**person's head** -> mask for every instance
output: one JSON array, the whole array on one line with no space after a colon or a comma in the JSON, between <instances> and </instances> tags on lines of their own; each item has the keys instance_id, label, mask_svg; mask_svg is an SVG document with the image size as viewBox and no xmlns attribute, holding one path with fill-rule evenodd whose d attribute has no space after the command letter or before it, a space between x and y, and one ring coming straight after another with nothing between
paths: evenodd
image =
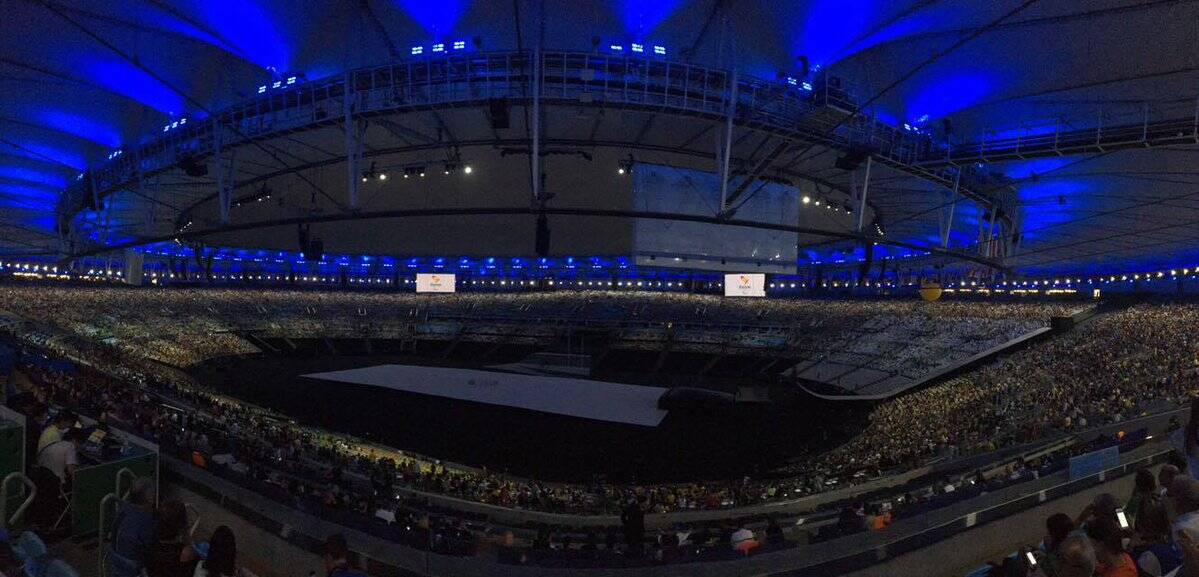
<instances>
[{"instance_id":1,"label":"person's head","mask_svg":"<svg viewBox=\"0 0 1199 577\"><path fill-rule=\"evenodd\" d=\"M329 535L325 541L323 549L324 551L324 558L327 570L331 570L340 565L344 565L347 562L349 553L347 544L344 535L339 533Z\"/></svg>"},{"instance_id":2,"label":"person's head","mask_svg":"<svg viewBox=\"0 0 1199 577\"><path fill-rule=\"evenodd\" d=\"M1096 553L1090 539L1086 536L1079 533L1072 533L1064 540L1059 549L1058 558L1058 577L1093 577L1097 563Z\"/></svg>"},{"instance_id":3,"label":"person's head","mask_svg":"<svg viewBox=\"0 0 1199 577\"><path fill-rule=\"evenodd\" d=\"M187 513L186 508L182 502L175 500L163 503L158 509L155 526L155 541L166 543L178 541L182 539L187 530Z\"/></svg>"},{"instance_id":4,"label":"person's head","mask_svg":"<svg viewBox=\"0 0 1199 577\"><path fill-rule=\"evenodd\" d=\"M1184 564L1191 570L1199 566L1199 516L1190 516L1178 519L1172 527L1175 541L1184 558Z\"/></svg>"},{"instance_id":5,"label":"person's head","mask_svg":"<svg viewBox=\"0 0 1199 577\"><path fill-rule=\"evenodd\" d=\"M1174 479L1179 473L1179 468L1172 464L1165 464L1160 468L1158 475L1158 482L1159 486L1164 488L1169 489Z\"/></svg>"},{"instance_id":6,"label":"person's head","mask_svg":"<svg viewBox=\"0 0 1199 577\"><path fill-rule=\"evenodd\" d=\"M71 442L77 445L82 444L87 438L87 434L84 429L78 428L71 428L63 434L63 439Z\"/></svg>"},{"instance_id":7,"label":"person's head","mask_svg":"<svg viewBox=\"0 0 1199 577\"><path fill-rule=\"evenodd\" d=\"M58 428L65 431L73 427L77 419L76 415L71 411L67 410L62 410L55 415L53 423Z\"/></svg>"},{"instance_id":8,"label":"person's head","mask_svg":"<svg viewBox=\"0 0 1199 577\"><path fill-rule=\"evenodd\" d=\"M1137 471L1135 477L1135 486L1138 491L1143 492L1153 492L1156 488L1156 481L1151 471L1147 468L1143 468L1138 470Z\"/></svg>"},{"instance_id":9,"label":"person's head","mask_svg":"<svg viewBox=\"0 0 1199 577\"><path fill-rule=\"evenodd\" d=\"M1095 497L1092 503L1092 511L1095 518L1107 518L1114 521L1116 517L1116 513L1120 506L1119 501L1112 493L1101 493Z\"/></svg>"},{"instance_id":10,"label":"person's head","mask_svg":"<svg viewBox=\"0 0 1199 577\"><path fill-rule=\"evenodd\" d=\"M1075 528L1074 522L1069 515L1060 512L1052 515L1046 520L1047 535L1049 540L1047 544L1050 549L1056 548L1062 544L1067 537Z\"/></svg>"},{"instance_id":11,"label":"person's head","mask_svg":"<svg viewBox=\"0 0 1199 577\"><path fill-rule=\"evenodd\" d=\"M1164 542L1169 539L1170 529L1165 507L1159 499L1144 499L1137 513L1136 522L1136 530L1144 542Z\"/></svg>"},{"instance_id":12,"label":"person's head","mask_svg":"<svg viewBox=\"0 0 1199 577\"><path fill-rule=\"evenodd\" d=\"M133 483L130 488L128 498L130 503L141 508L152 509L156 502L156 493L153 480L146 477L138 477Z\"/></svg>"},{"instance_id":13,"label":"person's head","mask_svg":"<svg viewBox=\"0 0 1199 577\"><path fill-rule=\"evenodd\" d=\"M233 532L229 527L222 525L215 530L209 541L209 550L205 565L211 577L226 576L232 576L236 574L236 544Z\"/></svg>"},{"instance_id":14,"label":"person's head","mask_svg":"<svg viewBox=\"0 0 1199 577\"><path fill-rule=\"evenodd\" d=\"M1086 524L1086 535L1092 540L1096 553L1096 557L1100 563L1109 564L1115 558L1124 552L1121 530L1117 520L1103 517L1093 519Z\"/></svg>"},{"instance_id":15,"label":"person's head","mask_svg":"<svg viewBox=\"0 0 1199 577\"><path fill-rule=\"evenodd\" d=\"M1174 506L1175 513L1179 515L1192 512L1199 510L1199 481L1188 476L1180 475L1174 478L1169 488L1169 497Z\"/></svg>"}]
</instances>

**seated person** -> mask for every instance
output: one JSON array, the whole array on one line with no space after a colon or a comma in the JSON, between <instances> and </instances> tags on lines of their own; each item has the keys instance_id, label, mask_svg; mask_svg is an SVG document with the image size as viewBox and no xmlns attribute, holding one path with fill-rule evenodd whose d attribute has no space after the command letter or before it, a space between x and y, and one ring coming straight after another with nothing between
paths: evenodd
<instances>
[{"instance_id":1,"label":"seated person","mask_svg":"<svg viewBox=\"0 0 1199 577\"><path fill-rule=\"evenodd\" d=\"M49 445L62 439L64 433L72 428L77 420L75 414L68 410L61 410L53 417L52 421L48 424L39 437L36 449L38 454Z\"/></svg>"}]
</instances>

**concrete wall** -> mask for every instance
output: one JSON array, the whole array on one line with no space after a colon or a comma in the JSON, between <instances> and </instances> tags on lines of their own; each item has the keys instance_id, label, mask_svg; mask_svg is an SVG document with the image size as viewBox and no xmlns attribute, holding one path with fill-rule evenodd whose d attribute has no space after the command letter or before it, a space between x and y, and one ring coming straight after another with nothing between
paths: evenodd
<instances>
[{"instance_id":1,"label":"concrete wall","mask_svg":"<svg viewBox=\"0 0 1199 577\"><path fill-rule=\"evenodd\" d=\"M315 554L302 549L272 533L259 528L208 499L177 485L165 483L160 487L160 501L178 500L193 506L198 514L200 523L195 533L195 540L206 540L219 525L228 525L236 537L240 563L259 577L306 577L312 572L324 576L324 566L322 558Z\"/></svg>"},{"instance_id":2,"label":"concrete wall","mask_svg":"<svg viewBox=\"0 0 1199 577\"><path fill-rule=\"evenodd\" d=\"M921 575L929 577L960 577L991 560L998 560L1023 546L1036 545L1045 533L1045 520L1054 513L1063 512L1074 517L1100 493L1111 492L1122 502L1131 495L1135 475L1128 475L1066 497L1055 500L994 522L973 529L919 550L848 575L854 577L893 577L897 575Z\"/></svg>"}]
</instances>

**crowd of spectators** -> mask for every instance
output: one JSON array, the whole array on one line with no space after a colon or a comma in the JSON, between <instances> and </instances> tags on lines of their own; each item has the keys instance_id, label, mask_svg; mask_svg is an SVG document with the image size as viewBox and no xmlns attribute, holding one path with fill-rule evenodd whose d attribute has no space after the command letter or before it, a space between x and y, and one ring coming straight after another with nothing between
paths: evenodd
<instances>
[{"instance_id":1,"label":"crowd of spectators","mask_svg":"<svg viewBox=\"0 0 1199 577\"><path fill-rule=\"evenodd\" d=\"M37 321L30 335L55 330L66 335L51 342L54 354L75 360L79 367L71 372L24 365L35 407L69 407L157 441L163 449L195 464L270 487L276 497L300 507L313 506L429 524L427 514L411 506L422 491L505 507L577 514L614 514L633 498L649 513L737 507L810 495L911 468L934 458L977 454L1121 420L1180 403L1197 387L1196 340L1191 329L1199 319L1199 306L1185 303L1143 304L1100 315L1090 322L1012 354L958 379L875 405L864 432L842 446L792 466L779 478L646 486L574 485L544 483L466 468L305 427L260 408L206 391L181 374L111 341L106 329L89 332L78 328L88 315L77 308L93 303L96 296L54 304L55 294L25 295L31 302L0 301L0 307ZM946 303L952 315L986 319L1004 310L1017 317L1064 311L1065 304L1039 307ZM151 299L139 305L146 311L163 310L162 323L185 307ZM888 526L893 511L861 511L871 525ZM120 305L100 303L104 311L91 317L135 317ZM677 295L690 306L740 307L689 295ZM247 301L237 305L243 314L269 314L271 305ZM625 295L608 296L578 306L609 309ZM180 327L176 343L186 343L187 332ZM896 301L884 307L920 306ZM845 303L828 303L848 315ZM466 530L455 521L446 530ZM148 295L171 294L167 291L145 291ZM638 314L651 314L647 303ZM191 326L177 317L179 327Z\"/></svg>"},{"instance_id":2,"label":"crowd of spectators","mask_svg":"<svg viewBox=\"0 0 1199 577\"><path fill-rule=\"evenodd\" d=\"M88 339L106 342L130 355L151 359L176 367L187 367L214 357L258 352L257 346L239 335L249 332L262 336L400 338L420 334L430 338L454 338L463 323L527 327L531 336L555 336L538 329L554 322L567 325L608 323L651 332L645 336L630 332L628 346L661 346L669 327L675 340L687 341L694 350L717 350L736 334L738 345L786 351L800 359L820 360L853 345L872 363L891 373L924 371L973 353L981 337L997 343L1048 323L1049 317L1064 314L1079 305L1030 301L993 303L988 306L951 302L924 303L901 299L846 301L810 299L724 299L710 295L597 291L529 293L464 293L430 296L399 292L369 293L326 291L175 288L158 290L108 286L13 285L0 288L0 310Z\"/></svg>"}]
</instances>

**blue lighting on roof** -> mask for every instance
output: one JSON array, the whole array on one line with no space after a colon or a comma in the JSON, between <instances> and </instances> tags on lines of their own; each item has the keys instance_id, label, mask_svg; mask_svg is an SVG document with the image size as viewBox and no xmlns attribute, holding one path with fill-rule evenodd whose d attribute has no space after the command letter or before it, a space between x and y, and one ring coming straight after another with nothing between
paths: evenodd
<instances>
[{"instance_id":1,"label":"blue lighting on roof","mask_svg":"<svg viewBox=\"0 0 1199 577\"><path fill-rule=\"evenodd\" d=\"M648 34L654 30L684 4L683 0L616 0L616 8L624 24L627 32L633 34Z\"/></svg>"},{"instance_id":2,"label":"blue lighting on roof","mask_svg":"<svg viewBox=\"0 0 1199 577\"><path fill-rule=\"evenodd\" d=\"M424 46L413 46L410 51L411 56L412 55L418 55L423 54L424 50Z\"/></svg>"},{"instance_id":3,"label":"blue lighting on roof","mask_svg":"<svg viewBox=\"0 0 1199 577\"><path fill-rule=\"evenodd\" d=\"M102 120L61 110L51 109L37 112L32 115L40 124L60 132L73 135L89 141L109 147L118 147L121 143L121 137L116 127L104 124Z\"/></svg>"},{"instance_id":4,"label":"blue lighting on roof","mask_svg":"<svg viewBox=\"0 0 1199 577\"><path fill-rule=\"evenodd\" d=\"M39 185L59 189L65 188L68 184L66 179L59 174L25 167L6 164L0 166L0 179L19 184L26 184Z\"/></svg>"},{"instance_id":5,"label":"blue lighting on roof","mask_svg":"<svg viewBox=\"0 0 1199 577\"><path fill-rule=\"evenodd\" d=\"M93 52L88 62L81 68L87 80L100 86L111 92L125 96L146 106L169 115L177 114L184 109L183 97L142 70L117 57L99 56Z\"/></svg>"},{"instance_id":6,"label":"blue lighting on roof","mask_svg":"<svg viewBox=\"0 0 1199 577\"><path fill-rule=\"evenodd\" d=\"M1077 158L1051 157L1040 159L1007 163L1002 164L998 168L1004 175L1014 179L1024 179L1046 174L1052 172L1077 161Z\"/></svg>"},{"instance_id":7,"label":"blue lighting on roof","mask_svg":"<svg viewBox=\"0 0 1199 577\"><path fill-rule=\"evenodd\" d=\"M906 105L908 118L925 118L937 120L981 103L996 90L996 76L980 71L967 71L954 73L931 80L915 87L913 91L909 91Z\"/></svg>"},{"instance_id":8,"label":"blue lighting on roof","mask_svg":"<svg viewBox=\"0 0 1199 577\"><path fill-rule=\"evenodd\" d=\"M397 4L415 21L434 37L439 38L452 32L466 11L467 0L396 0Z\"/></svg>"},{"instance_id":9,"label":"blue lighting on roof","mask_svg":"<svg viewBox=\"0 0 1199 577\"><path fill-rule=\"evenodd\" d=\"M267 12L261 0L191 0L185 3L223 43L233 48L235 53L264 69L288 70L291 66L290 46L276 24L282 18Z\"/></svg>"}]
</instances>

